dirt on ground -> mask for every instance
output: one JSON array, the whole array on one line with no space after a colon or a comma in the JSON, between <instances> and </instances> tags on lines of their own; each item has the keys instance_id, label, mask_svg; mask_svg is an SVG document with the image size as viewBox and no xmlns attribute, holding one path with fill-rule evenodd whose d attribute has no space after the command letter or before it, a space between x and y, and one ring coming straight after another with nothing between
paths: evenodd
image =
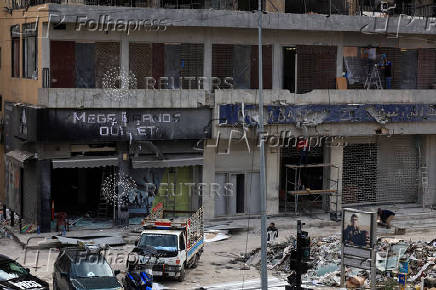
<instances>
[{"instance_id":1,"label":"dirt on ground","mask_svg":"<svg viewBox=\"0 0 436 290\"><path fill-rule=\"evenodd\" d=\"M157 281L170 289L193 289L210 285L228 282L258 279L260 275L257 269L253 266L247 267L240 263L233 262L238 258L260 246L260 220L242 220L235 223L240 227L239 231L230 234L231 238L224 240L205 244L204 252L197 268L187 270L185 282L167 281ZM24 251L22 247L10 237L5 237L4 232L0 240L0 254L6 255L14 259L31 269L31 273L52 284L52 278L53 264L59 252L57 249L30 250ZM125 270L126 257L133 247L132 243L124 246L112 248L108 261L114 269ZM279 231L277 242L286 241L291 235L295 236L296 232L295 228L296 218L277 218L270 220L276 223ZM323 237L340 234L340 223L333 225L324 225L321 221L314 226L305 226L304 230L308 231L311 237ZM395 237L406 240L419 241L419 240L430 241L436 237L436 228L416 229L407 229L407 234ZM122 280L123 272L117 277ZM249 225L249 231L245 230Z\"/></svg>"}]
</instances>

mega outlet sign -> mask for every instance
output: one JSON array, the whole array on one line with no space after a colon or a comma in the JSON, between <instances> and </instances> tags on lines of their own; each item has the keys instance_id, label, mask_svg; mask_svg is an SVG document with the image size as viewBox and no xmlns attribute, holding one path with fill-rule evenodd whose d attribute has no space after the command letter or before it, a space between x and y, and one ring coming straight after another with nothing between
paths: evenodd
<instances>
[{"instance_id":1,"label":"mega outlet sign","mask_svg":"<svg viewBox=\"0 0 436 290\"><path fill-rule=\"evenodd\" d=\"M164 110L158 109L137 109L115 110L108 109L94 110L67 110L49 109L40 120L40 128L44 130L39 130L38 139L47 141L58 140L68 140L72 141L77 140L107 140L111 141L118 140L159 140L182 139L201 139L209 137L204 135L205 128L207 127L211 118L211 113L209 109L185 109L181 110L173 109L168 109Z\"/></svg>"},{"instance_id":2,"label":"mega outlet sign","mask_svg":"<svg viewBox=\"0 0 436 290\"><path fill-rule=\"evenodd\" d=\"M211 118L211 109L122 109L55 109L22 107L14 106L11 111L11 119L16 119L18 125L12 128L12 135L19 136L24 140L33 141L115 141L188 139L202 139L210 137L210 133L204 133L209 125ZM22 117L24 113L28 117Z\"/></svg>"}]
</instances>

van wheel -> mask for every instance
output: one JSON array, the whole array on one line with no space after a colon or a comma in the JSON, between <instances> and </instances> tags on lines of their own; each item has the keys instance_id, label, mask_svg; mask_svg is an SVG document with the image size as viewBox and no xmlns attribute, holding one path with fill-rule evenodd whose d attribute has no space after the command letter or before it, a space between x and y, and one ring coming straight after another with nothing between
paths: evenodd
<instances>
[{"instance_id":1,"label":"van wheel","mask_svg":"<svg viewBox=\"0 0 436 290\"><path fill-rule=\"evenodd\" d=\"M182 265L180 273L180 276L178 278L178 282L180 282L184 281L185 277L185 265Z\"/></svg>"}]
</instances>

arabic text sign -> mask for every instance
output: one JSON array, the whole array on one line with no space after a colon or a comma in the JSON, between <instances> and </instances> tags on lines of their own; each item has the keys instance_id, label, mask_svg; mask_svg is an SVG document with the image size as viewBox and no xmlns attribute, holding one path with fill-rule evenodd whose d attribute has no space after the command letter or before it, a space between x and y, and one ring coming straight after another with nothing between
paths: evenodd
<instances>
[{"instance_id":1,"label":"arabic text sign","mask_svg":"<svg viewBox=\"0 0 436 290\"><path fill-rule=\"evenodd\" d=\"M426 104L356 104L352 105L343 104L339 105L275 105L265 106L265 115L267 124L291 124L300 123L308 125L315 125L323 123L356 122L376 122L380 123L401 122L411 122L436 121L436 105ZM226 104L220 106L220 124L228 124L232 125L244 122L248 124L256 123L257 117L257 105Z\"/></svg>"}]
</instances>

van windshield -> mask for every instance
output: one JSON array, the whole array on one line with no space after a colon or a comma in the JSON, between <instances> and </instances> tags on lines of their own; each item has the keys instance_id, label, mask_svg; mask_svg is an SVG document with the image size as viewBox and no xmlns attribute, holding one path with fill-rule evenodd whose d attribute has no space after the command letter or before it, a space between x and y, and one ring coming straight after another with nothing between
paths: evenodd
<instances>
[{"instance_id":1,"label":"van windshield","mask_svg":"<svg viewBox=\"0 0 436 290\"><path fill-rule=\"evenodd\" d=\"M144 233L146 234L142 234L141 238L138 244L138 247L143 248L149 247L153 247L154 249L162 251L177 252L178 249L177 244L178 238L177 240L177 235L165 234L158 234Z\"/></svg>"}]
</instances>

